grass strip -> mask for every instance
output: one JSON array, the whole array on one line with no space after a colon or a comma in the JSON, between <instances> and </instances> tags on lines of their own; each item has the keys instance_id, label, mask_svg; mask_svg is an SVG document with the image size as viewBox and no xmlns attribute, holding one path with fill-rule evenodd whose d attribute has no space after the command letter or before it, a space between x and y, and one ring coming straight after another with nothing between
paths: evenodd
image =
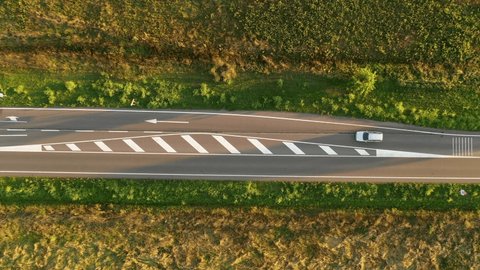
<instances>
[{"instance_id":1,"label":"grass strip","mask_svg":"<svg viewBox=\"0 0 480 270\"><path fill-rule=\"evenodd\" d=\"M0 202L7 204L66 204L70 203L91 204L149 205L160 206L205 206L209 207L224 206L250 207L254 206L267 207L293 207L331 209L358 209L356 208L415 210L421 209L432 210L448 210L452 209L471 210L480 209L480 184L436 184L414 183L387 183L383 184L361 183L323 183L301 182L269 182L237 181L146 180L104 179L71 179L49 178L19 177L5 177L0 179ZM460 194L462 190L466 191L465 195Z\"/></svg>"}]
</instances>

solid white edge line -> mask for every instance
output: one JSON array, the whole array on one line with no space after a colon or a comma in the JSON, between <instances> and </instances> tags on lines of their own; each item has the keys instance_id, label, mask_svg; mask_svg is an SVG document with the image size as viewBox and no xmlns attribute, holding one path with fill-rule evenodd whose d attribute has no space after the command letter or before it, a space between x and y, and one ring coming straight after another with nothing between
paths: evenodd
<instances>
[{"instance_id":1,"label":"solid white edge line","mask_svg":"<svg viewBox=\"0 0 480 270\"><path fill-rule=\"evenodd\" d=\"M283 144L289 148L294 154L301 155L305 155L305 153L297 146L293 143L291 142L283 142Z\"/></svg>"},{"instance_id":2,"label":"solid white edge line","mask_svg":"<svg viewBox=\"0 0 480 270\"><path fill-rule=\"evenodd\" d=\"M189 135L181 135L181 137L193 147L196 151L200 153L206 154L209 152L195 140Z\"/></svg>"},{"instance_id":3,"label":"solid white edge line","mask_svg":"<svg viewBox=\"0 0 480 270\"><path fill-rule=\"evenodd\" d=\"M102 151L107 152L113 152L111 148L107 146L104 142L100 141L96 141L94 142Z\"/></svg>"},{"instance_id":4,"label":"solid white edge line","mask_svg":"<svg viewBox=\"0 0 480 270\"><path fill-rule=\"evenodd\" d=\"M161 138L161 137L156 136L151 138L168 153L176 153L176 150L171 147L166 141Z\"/></svg>"},{"instance_id":5,"label":"solid white edge line","mask_svg":"<svg viewBox=\"0 0 480 270\"><path fill-rule=\"evenodd\" d=\"M407 176L356 176L348 175L344 176L340 175L272 175L264 174L266 175L248 174L210 174L180 173L133 173L111 172L88 172L82 171L78 172L68 171L27 171L5 170L0 170L0 173L12 173L51 174L62 174L85 175L117 175L140 176L169 176L202 177L228 177L251 178L313 178L352 179L393 179L391 180L400 179L422 179L429 180L427 179L438 180L480 180L480 177L455 177L449 176L445 177Z\"/></svg>"},{"instance_id":6,"label":"solid white edge line","mask_svg":"<svg viewBox=\"0 0 480 270\"><path fill-rule=\"evenodd\" d=\"M258 150L264 154L271 155L273 154L269 149L262 144L259 140L251 138L248 138L248 141L255 146Z\"/></svg>"},{"instance_id":7,"label":"solid white edge line","mask_svg":"<svg viewBox=\"0 0 480 270\"><path fill-rule=\"evenodd\" d=\"M218 135L213 135L211 136L215 139L225 148L232 154L240 154L240 151L236 148L222 136Z\"/></svg>"},{"instance_id":8,"label":"solid white edge line","mask_svg":"<svg viewBox=\"0 0 480 270\"><path fill-rule=\"evenodd\" d=\"M141 153L145 152L141 147L132 140L130 139L123 139L122 141L130 147L133 151Z\"/></svg>"},{"instance_id":9,"label":"solid white edge line","mask_svg":"<svg viewBox=\"0 0 480 270\"><path fill-rule=\"evenodd\" d=\"M65 145L71 150L74 151L81 151L80 147L79 149L78 146L72 143L69 143Z\"/></svg>"}]
</instances>

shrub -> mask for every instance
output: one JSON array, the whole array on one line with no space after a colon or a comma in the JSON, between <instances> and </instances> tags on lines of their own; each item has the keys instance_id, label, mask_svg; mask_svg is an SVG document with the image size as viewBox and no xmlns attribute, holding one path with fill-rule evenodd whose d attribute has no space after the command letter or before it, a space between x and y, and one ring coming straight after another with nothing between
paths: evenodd
<instances>
[{"instance_id":1,"label":"shrub","mask_svg":"<svg viewBox=\"0 0 480 270\"><path fill-rule=\"evenodd\" d=\"M64 85L68 92L72 92L77 88L77 84L75 82L71 81L66 81Z\"/></svg>"},{"instance_id":2,"label":"shrub","mask_svg":"<svg viewBox=\"0 0 480 270\"><path fill-rule=\"evenodd\" d=\"M214 80L217 82L221 81L226 83L231 84L236 77L237 75L235 67L235 65L226 62L220 58L219 57L215 57L214 59L213 57L214 66L210 69L210 73L214 76Z\"/></svg>"},{"instance_id":3,"label":"shrub","mask_svg":"<svg viewBox=\"0 0 480 270\"><path fill-rule=\"evenodd\" d=\"M278 88L283 88L284 82L284 80L280 78L278 80L277 78L276 84Z\"/></svg>"},{"instance_id":4,"label":"shrub","mask_svg":"<svg viewBox=\"0 0 480 270\"><path fill-rule=\"evenodd\" d=\"M375 89L376 77L376 73L371 71L368 67L364 67L366 68L361 68L356 71L352 77L352 91L358 95L361 96L365 97Z\"/></svg>"},{"instance_id":5,"label":"shrub","mask_svg":"<svg viewBox=\"0 0 480 270\"><path fill-rule=\"evenodd\" d=\"M275 96L272 98L274 105L275 108L280 110L281 109L283 100L281 96Z\"/></svg>"},{"instance_id":6,"label":"shrub","mask_svg":"<svg viewBox=\"0 0 480 270\"><path fill-rule=\"evenodd\" d=\"M149 86L151 87L151 91L149 92L144 87L137 88L139 92L141 98L145 98L150 95L151 99L148 104L148 107L151 108L164 107L171 106L179 102L182 98L183 85L163 80L159 80L155 79Z\"/></svg>"},{"instance_id":7,"label":"shrub","mask_svg":"<svg viewBox=\"0 0 480 270\"><path fill-rule=\"evenodd\" d=\"M212 97L216 96L216 92L209 88L207 83L201 83L200 88L193 91L194 95L199 96L200 96L205 100L203 101L208 102Z\"/></svg>"}]
</instances>

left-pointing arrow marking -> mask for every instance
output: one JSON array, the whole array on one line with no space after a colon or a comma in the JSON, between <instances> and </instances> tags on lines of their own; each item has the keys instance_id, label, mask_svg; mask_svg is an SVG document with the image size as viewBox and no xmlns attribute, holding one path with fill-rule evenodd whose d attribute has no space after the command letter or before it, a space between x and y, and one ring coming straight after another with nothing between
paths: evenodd
<instances>
[{"instance_id":1,"label":"left-pointing arrow marking","mask_svg":"<svg viewBox=\"0 0 480 270\"><path fill-rule=\"evenodd\" d=\"M145 120L145 122L152 123L152 124L163 123L180 124L187 124L190 122L186 121L164 121L155 119L151 119L149 120Z\"/></svg>"},{"instance_id":2,"label":"left-pointing arrow marking","mask_svg":"<svg viewBox=\"0 0 480 270\"><path fill-rule=\"evenodd\" d=\"M10 120L11 121L17 122L18 121L18 117L14 116L7 116L6 118Z\"/></svg>"},{"instance_id":3,"label":"left-pointing arrow marking","mask_svg":"<svg viewBox=\"0 0 480 270\"><path fill-rule=\"evenodd\" d=\"M10 119L7 121L0 121L0 122L13 123L26 123L26 121L19 121L18 118L20 117L14 116L8 116L4 118Z\"/></svg>"}]
</instances>

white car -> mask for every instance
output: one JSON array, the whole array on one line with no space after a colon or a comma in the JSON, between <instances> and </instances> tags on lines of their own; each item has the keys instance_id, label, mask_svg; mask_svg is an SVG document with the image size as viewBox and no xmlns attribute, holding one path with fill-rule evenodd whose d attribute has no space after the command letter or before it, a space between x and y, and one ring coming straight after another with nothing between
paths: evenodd
<instances>
[{"instance_id":1,"label":"white car","mask_svg":"<svg viewBox=\"0 0 480 270\"><path fill-rule=\"evenodd\" d=\"M382 132L372 131L357 131L355 137L357 142L379 142L383 141L383 134Z\"/></svg>"}]
</instances>

